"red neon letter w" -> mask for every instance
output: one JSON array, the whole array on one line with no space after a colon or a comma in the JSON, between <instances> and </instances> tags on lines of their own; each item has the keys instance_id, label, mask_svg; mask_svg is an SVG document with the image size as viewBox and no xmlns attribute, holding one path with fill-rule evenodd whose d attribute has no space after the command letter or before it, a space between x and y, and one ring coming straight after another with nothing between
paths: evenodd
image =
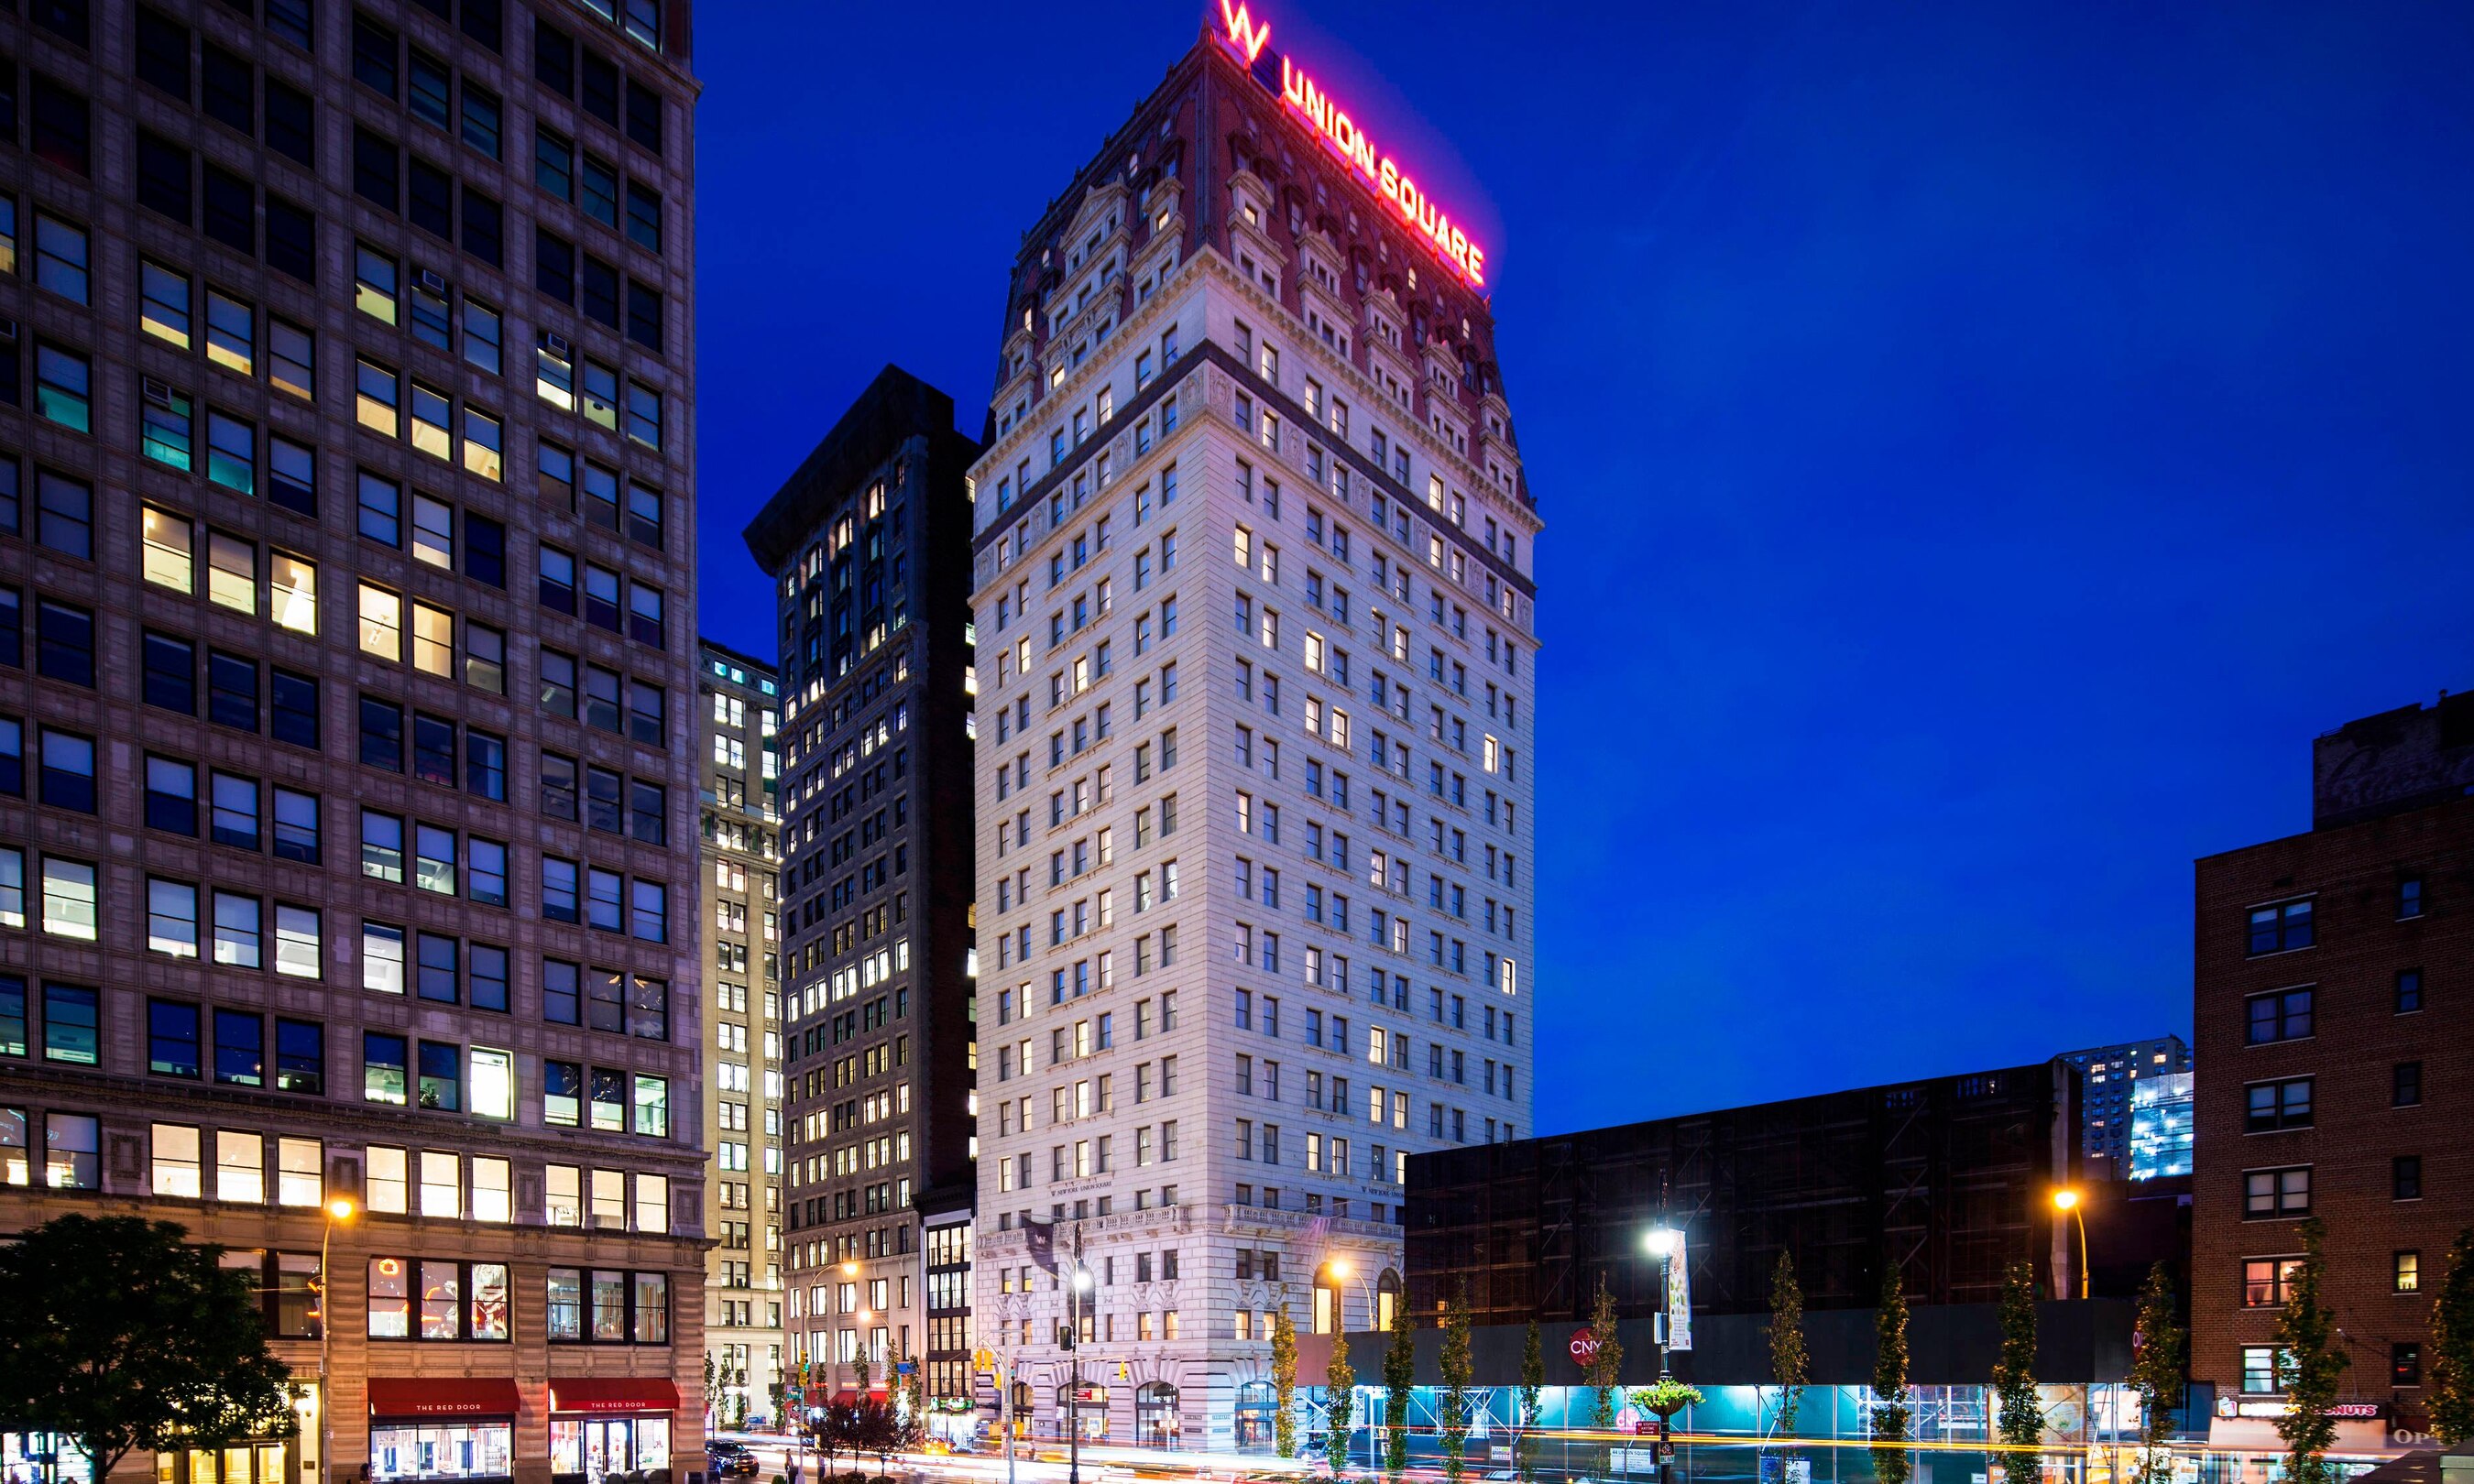
<instances>
[{"instance_id":1,"label":"red neon letter w","mask_svg":"<svg viewBox=\"0 0 2474 1484\"><path fill-rule=\"evenodd\" d=\"M1230 0L1221 0L1224 21L1229 37L1243 53L1251 67L1268 41L1271 30L1267 22L1258 26L1251 22L1244 0L1238 0L1232 11Z\"/></svg>"}]
</instances>

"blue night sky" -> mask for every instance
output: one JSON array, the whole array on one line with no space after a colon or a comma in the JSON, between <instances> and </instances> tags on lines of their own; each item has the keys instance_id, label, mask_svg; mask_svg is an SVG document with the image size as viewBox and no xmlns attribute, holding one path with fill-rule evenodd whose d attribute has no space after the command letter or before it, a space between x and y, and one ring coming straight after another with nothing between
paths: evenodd
<instances>
[{"instance_id":1,"label":"blue night sky","mask_svg":"<svg viewBox=\"0 0 2474 1484\"><path fill-rule=\"evenodd\" d=\"M2190 1025L2192 858L2308 827L2309 738L2348 719L2471 684L2474 147L2474 9L2460 5L1773 4L1423 5L1264 0L1254 12L1490 245L1502 365L1540 512L1538 1119L1542 1132L2011 1063ZM769 655L771 606L737 533L847 401L889 359L952 391L974 435L992 380L1005 275L1021 231L1195 37L1202 15L1185 0L1034 6L705 3L697 36L704 629Z\"/></svg>"}]
</instances>

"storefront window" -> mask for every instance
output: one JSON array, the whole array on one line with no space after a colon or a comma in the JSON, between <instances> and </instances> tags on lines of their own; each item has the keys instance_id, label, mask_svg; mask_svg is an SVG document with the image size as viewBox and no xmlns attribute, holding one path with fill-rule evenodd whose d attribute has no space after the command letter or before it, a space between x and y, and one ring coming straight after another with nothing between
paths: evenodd
<instances>
[{"instance_id":1,"label":"storefront window","mask_svg":"<svg viewBox=\"0 0 2474 1484\"><path fill-rule=\"evenodd\" d=\"M453 1260L379 1257L371 1260L369 1334L375 1338L415 1338L427 1341L505 1341L511 1338L509 1269L500 1263L464 1263ZM416 1268L418 1327L414 1326Z\"/></svg>"},{"instance_id":2,"label":"storefront window","mask_svg":"<svg viewBox=\"0 0 2474 1484\"><path fill-rule=\"evenodd\" d=\"M370 1434L370 1475L374 1484L391 1480L511 1478L512 1424L506 1422L463 1424L402 1424L374 1423Z\"/></svg>"},{"instance_id":3,"label":"storefront window","mask_svg":"<svg viewBox=\"0 0 2474 1484\"><path fill-rule=\"evenodd\" d=\"M670 1461L670 1418L666 1415L640 1415L604 1418L553 1417L551 1424L551 1464L553 1478L601 1479L610 1474L667 1468Z\"/></svg>"},{"instance_id":4,"label":"storefront window","mask_svg":"<svg viewBox=\"0 0 2474 1484\"><path fill-rule=\"evenodd\" d=\"M421 1264L422 1274L421 1331L423 1339L450 1340L459 1338L461 1308L460 1266L452 1261L425 1261Z\"/></svg>"},{"instance_id":5,"label":"storefront window","mask_svg":"<svg viewBox=\"0 0 2474 1484\"><path fill-rule=\"evenodd\" d=\"M411 1333L411 1276L407 1263L398 1257L372 1258L370 1265L367 1334L374 1338L408 1338Z\"/></svg>"},{"instance_id":6,"label":"storefront window","mask_svg":"<svg viewBox=\"0 0 2474 1484\"><path fill-rule=\"evenodd\" d=\"M471 1268L470 1338L476 1340L507 1340L510 1336L510 1299L508 1268L502 1264L476 1264Z\"/></svg>"},{"instance_id":7,"label":"storefront window","mask_svg":"<svg viewBox=\"0 0 2474 1484\"><path fill-rule=\"evenodd\" d=\"M90 1462L70 1435L36 1432L0 1432L0 1476L11 1480L36 1479L63 1484L86 1484L91 1477Z\"/></svg>"}]
</instances>

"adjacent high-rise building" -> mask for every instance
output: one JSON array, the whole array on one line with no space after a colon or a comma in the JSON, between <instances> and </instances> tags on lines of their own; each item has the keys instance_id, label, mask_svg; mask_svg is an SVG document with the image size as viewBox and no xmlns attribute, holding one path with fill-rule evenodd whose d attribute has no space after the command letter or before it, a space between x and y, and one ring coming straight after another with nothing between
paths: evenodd
<instances>
[{"instance_id":1,"label":"adjacent high-rise building","mask_svg":"<svg viewBox=\"0 0 2474 1484\"><path fill-rule=\"evenodd\" d=\"M967 1182L975 1147L971 779L974 672L968 591L972 441L956 430L951 397L887 366L746 528L746 543L775 585L779 618L783 792L780 904L785 1000L787 1315L792 1360L806 1363L810 1406L829 1388L851 1389L863 1355L880 1389L894 1364L918 1361L931 1339L922 1261L922 1196Z\"/></svg>"},{"instance_id":2,"label":"adjacent high-rise building","mask_svg":"<svg viewBox=\"0 0 2474 1484\"><path fill-rule=\"evenodd\" d=\"M772 666L708 639L700 643L698 709L707 738L700 798L708 934L705 961L711 1028L704 1076L704 1127L714 1162L706 1186L705 1230L716 1244L707 1258L707 1352L714 1369L708 1395L726 1424L773 1413L772 1388L786 1380L781 1245L784 1100L777 897L781 821L778 739L781 704Z\"/></svg>"},{"instance_id":3,"label":"adjacent high-rise building","mask_svg":"<svg viewBox=\"0 0 2474 1484\"><path fill-rule=\"evenodd\" d=\"M2301 1221L2316 1217L2326 1241L2322 1302L2332 1307L2352 1363L2341 1378L2340 1444L2382 1441L2389 1430L2428 1431L2432 1304L2454 1238L2474 1222L2474 1161L2455 1102L2474 1022L2460 988L2474 969L2474 898L2459 896L2474 878L2474 693L2364 717L2316 740L2311 829L2197 861L2195 926L2195 1047L2203 1072L2195 1092L2191 1374L2218 1390L2212 1443L2272 1451L2272 1423L2287 1405L2275 1362L2275 1327L2304 1253Z\"/></svg>"},{"instance_id":4,"label":"adjacent high-rise building","mask_svg":"<svg viewBox=\"0 0 2474 1484\"><path fill-rule=\"evenodd\" d=\"M1074 1360L1091 1389L1078 1415L1094 1439L1267 1448L1273 1437L1272 1332L1283 1304L1300 1328L1363 1328L1397 1301L1402 1176L1410 1153L1515 1137L1532 1122L1535 512L1495 359L1484 250L1345 108L1232 6L1031 225L1008 285L977 495L972 574L981 650L978 791L982 1058L974 1327L1009 1362L1037 1433L1058 1435Z\"/></svg>"},{"instance_id":5,"label":"adjacent high-rise building","mask_svg":"<svg viewBox=\"0 0 2474 1484\"><path fill-rule=\"evenodd\" d=\"M524 1481L696 1466L705 1271L693 604L693 80L687 0L54 3L0 13L0 1233L71 1212L169 1219L258 1279L276 1349L304 1389L299 1438L129 1461L124 1472L174 1484L284 1484L496 1476Z\"/></svg>"},{"instance_id":6,"label":"adjacent high-rise building","mask_svg":"<svg viewBox=\"0 0 2474 1484\"><path fill-rule=\"evenodd\" d=\"M2132 1142L2135 1096L2142 1083L2191 1071L2191 1047L2177 1036L2171 1036L2066 1052L2056 1059L2082 1073L2081 1148L2088 1179L2122 1180L2133 1178ZM2184 1149L2188 1148L2186 1124Z\"/></svg>"}]
</instances>

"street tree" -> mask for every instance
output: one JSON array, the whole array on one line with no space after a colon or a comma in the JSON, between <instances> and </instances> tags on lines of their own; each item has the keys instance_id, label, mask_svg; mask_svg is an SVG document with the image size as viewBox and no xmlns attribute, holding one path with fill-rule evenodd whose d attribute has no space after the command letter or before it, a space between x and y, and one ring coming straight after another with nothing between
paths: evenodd
<instances>
[{"instance_id":1,"label":"street tree","mask_svg":"<svg viewBox=\"0 0 2474 1484\"><path fill-rule=\"evenodd\" d=\"M2474 1227L2461 1231L2452 1244L2433 1309L2430 1410L2434 1433L2447 1446L2453 1447L2474 1439Z\"/></svg>"},{"instance_id":2,"label":"street tree","mask_svg":"<svg viewBox=\"0 0 2474 1484\"><path fill-rule=\"evenodd\" d=\"M1908 1393L1907 1309L1902 1287L1902 1273L1899 1264L1885 1256L1881 1289L1877 1313L1877 1353L1872 1384L1874 1444L1871 1451L1878 1484L1907 1484L1913 1461L1904 1445L1912 1413Z\"/></svg>"},{"instance_id":3,"label":"street tree","mask_svg":"<svg viewBox=\"0 0 2474 1484\"><path fill-rule=\"evenodd\" d=\"M1600 1430L1611 1429L1615 1422L1617 1390L1624 1352L1616 1336L1617 1310L1604 1273L1600 1274L1588 1328L1596 1347L1585 1364L1585 1384L1595 1392L1594 1424Z\"/></svg>"},{"instance_id":4,"label":"street tree","mask_svg":"<svg viewBox=\"0 0 2474 1484\"><path fill-rule=\"evenodd\" d=\"M1465 1287L1445 1306L1440 1366L1443 1388L1439 1424L1445 1460L1445 1477L1452 1484L1458 1484L1465 1474L1465 1452L1469 1424L1468 1389L1473 1379L1469 1311Z\"/></svg>"},{"instance_id":5,"label":"street tree","mask_svg":"<svg viewBox=\"0 0 2474 1484\"><path fill-rule=\"evenodd\" d=\"M1298 1362L1296 1334L1285 1297L1275 1310L1271 1337L1276 1406L1274 1425L1276 1453L1281 1459L1297 1457L1295 1404Z\"/></svg>"},{"instance_id":6,"label":"street tree","mask_svg":"<svg viewBox=\"0 0 2474 1484\"><path fill-rule=\"evenodd\" d=\"M2351 1363L2338 1337L2334 1314L2322 1300L2324 1225L2314 1216L2298 1225L2305 1252L2273 1331L2276 1378L2288 1400L2288 1411L2276 1420L2276 1430L2287 1447L2288 1484L2334 1484L2335 1473L2324 1456L2336 1439L2332 1412L2342 1373Z\"/></svg>"},{"instance_id":7,"label":"street tree","mask_svg":"<svg viewBox=\"0 0 2474 1484\"><path fill-rule=\"evenodd\" d=\"M2044 1413L2033 1374L2037 1325L2033 1271L2025 1259L2012 1262L2005 1271L1997 1309L2001 1340L1993 1375L1993 1390L1999 1405L1998 1435L2002 1445L2001 1459L2011 1484L2025 1484L2040 1474Z\"/></svg>"},{"instance_id":8,"label":"street tree","mask_svg":"<svg viewBox=\"0 0 2474 1484\"><path fill-rule=\"evenodd\" d=\"M1324 1376L1326 1401L1325 1453L1333 1480L1344 1479L1348 1469L1350 1434L1353 1420L1355 1373L1350 1363L1345 1327L1335 1323L1331 1354Z\"/></svg>"},{"instance_id":9,"label":"street tree","mask_svg":"<svg viewBox=\"0 0 2474 1484\"><path fill-rule=\"evenodd\" d=\"M260 1299L249 1275L220 1267L221 1247L186 1244L182 1226L133 1217L69 1214L32 1228L0 1250L0 1413L13 1427L69 1435L90 1462L92 1478L104 1478L131 1451L213 1450L246 1439L289 1437L298 1431L288 1370L268 1349Z\"/></svg>"},{"instance_id":10,"label":"street tree","mask_svg":"<svg viewBox=\"0 0 2474 1484\"><path fill-rule=\"evenodd\" d=\"M1406 1468L1411 1394L1414 1380L1414 1338L1406 1303L1395 1306L1391 1344L1385 1355L1383 1369L1386 1390L1384 1469L1395 1481Z\"/></svg>"},{"instance_id":11,"label":"street tree","mask_svg":"<svg viewBox=\"0 0 2474 1484\"><path fill-rule=\"evenodd\" d=\"M1809 1384L1809 1356L1803 1316L1803 1299L1790 1250L1782 1249L1773 1276L1768 1336L1772 1372L1780 1393L1774 1419L1774 1433L1792 1438L1803 1388Z\"/></svg>"},{"instance_id":12,"label":"street tree","mask_svg":"<svg viewBox=\"0 0 2474 1484\"><path fill-rule=\"evenodd\" d=\"M2167 1264L2160 1260L2153 1265L2140 1296L2134 1339L2134 1353L2129 1379L2142 1403L2141 1459L2135 1484L2171 1484L2175 1461L2170 1446L2173 1410L2181 1404L2188 1341L2178 1314L2177 1302Z\"/></svg>"},{"instance_id":13,"label":"street tree","mask_svg":"<svg viewBox=\"0 0 2474 1484\"><path fill-rule=\"evenodd\" d=\"M1541 1331L1538 1321L1533 1316L1526 1328L1518 1390L1519 1420L1515 1441L1515 1469L1522 1484L1536 1484L1544 1371Z\"/></svg>"}]
</instances>

